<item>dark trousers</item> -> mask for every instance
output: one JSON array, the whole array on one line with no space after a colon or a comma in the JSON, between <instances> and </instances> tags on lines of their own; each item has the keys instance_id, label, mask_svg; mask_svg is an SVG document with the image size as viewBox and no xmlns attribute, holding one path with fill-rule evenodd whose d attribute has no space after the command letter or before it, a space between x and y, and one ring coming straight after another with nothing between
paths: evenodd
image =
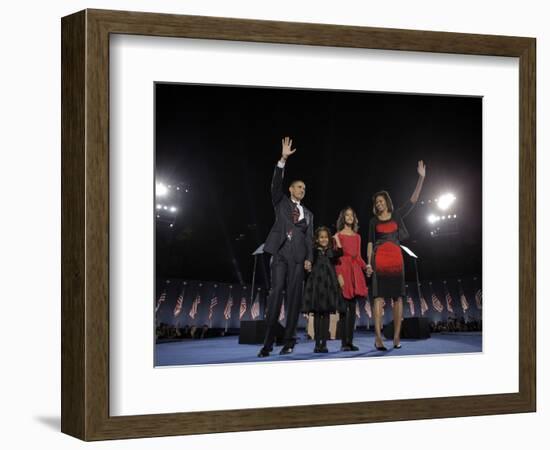
<instances>
[{"instance_id":1,"label":"dark trousers","mask_svg":"<svg viewBox=\"0 0 550 450\"><path fill-rule=\"evenodd\" d=\"M302 296L304 273L304 265L303 261L299 263L281 253L273 256L271 263L271 292L267 301L267 310L266 321L267 325L266 336L264 342L264 348L270 349L273 347L275 326L277 324L280 313L283 297L282 291L286 290L286 308L285 313L286 319L286 323L284 335L284 341L285 345L295 345L295 334L302 304Z\"/></svg>"},{"instance_id":2,"label":"dark trousers","mask_svg":"<svg viewBox=\"0 0 550 450\"><path fill-rule=\"evenodd\" d=\"M342 346L350 345L352 344L355 325L356 315L356 300L355 298L351 300L345 300L346 307L344 312L340 312L340 330L341 334Z\"/></svg>"},{"instance_id":3,"label":"dark trousers","mask_svg":"<svg viewBox=\"0 0 550 450\"><path fill-rule=\"evenodd\" d=\"M316 347L325 347L328 338L329 332L329 321L330 315L328 312L324 313L314 312L314 332Z\"/></svg>"}]
</instances>

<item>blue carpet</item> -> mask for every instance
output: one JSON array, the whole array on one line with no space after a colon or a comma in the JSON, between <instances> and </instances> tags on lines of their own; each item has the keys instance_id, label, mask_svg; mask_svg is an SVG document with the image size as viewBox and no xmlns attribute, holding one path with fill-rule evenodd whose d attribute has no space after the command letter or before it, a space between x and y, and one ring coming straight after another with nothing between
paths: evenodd
<instances>
[{"instance_id":1,"label":"blue carpet","mask_svg":"<svg viewBox=\"0 0 550 450\"><path fill-rule=\"evenodd\" d=\"M388 352L377 351L374 347L374 332L356 331L354 338L354 345L358 346L360 350L356 352L339 352L341 344L339 340L328 341L329 353L323 354L313 353L314 341L306 341L302 334L292 354L282 356L278 354L281 347L276 347L268 358L258 358L257 354L262 345L246 345L238 344L238 336L230 336L193 340L189 339L175 342L157 343L155 347L155 358L156 366L195 365L268 361L278 361L370 357L387 357L396 356L482 352L482 333L433 333L429 339L421 340L402 339L402 349L393 349L392 341L385 341Z\"/></svg>"}]
</instances>

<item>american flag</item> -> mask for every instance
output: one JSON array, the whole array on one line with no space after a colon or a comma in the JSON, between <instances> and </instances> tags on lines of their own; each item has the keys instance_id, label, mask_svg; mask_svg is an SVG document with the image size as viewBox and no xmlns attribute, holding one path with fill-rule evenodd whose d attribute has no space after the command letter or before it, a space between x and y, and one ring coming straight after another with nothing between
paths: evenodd
<instances>
[{"instance_id":1,"label":"american flag","mask_svg":"<svg viewBox=\"0 0 550 450\"><path fill-rule=\"evenodd\" d=\"M240 305L239 320L241 320L244 315L245 314L247 309L246 299L247 298L243 297L241 299Z\"/></svg>"},{"instance_id":2,"label":"american flag","mask_svg":"<svg viewBox=\"0 0 550 450\"><path fill-rule=\"evenodd\" d=\"M194 320L198 311L198 305L200 304L201 300L201 298L199 294L197 294L192 304L191 308L189 312L189 316Z\"/></svg>"},{"instance_id":3,"label":"american flag","mask_svg":"<svg viewBox=\"0 0 550 450\"><path fill-rule=\"evenodd\" d=\"M414 316L415 314L415 308L413 300L411 296L408 296L407 301L407 302L409 306L411 316Z\"/></svg>"},{"instance_id":4,"label":"american flag","mask_svg":"<svg viewBox=\"0 0 550 450\"><path fill-rule=\"evenodd\" d=\"M254 321L260 314L260 310L259 291L257 294L254 302L251 309L251 316Z\"/></svg>"},{"instance_id":5,"label":"american flag","mask_svg":"<svg viewBox=\"0 0 550 450\"><path fill-rule=\"evenodd\" d=\"M426 301L422 295L420 298L421 313L422 317L429 309L429 307Z\"/></svg>"},{"instance_id":6,"label":"american flag","mask_svg":"<svg viewBox=\"0 0 550 450\"><path fill-rule=\"evenodd\" d=\"M162 292L162 293L159 298L157 302L156 308L155 309L155 313L158 312L159 309L162 303L165 302L166 298L166 292Z\"/></svg>"},{"instance_id":7,"label":"american flag","mask_svg":"<svg viewBox=\"0 0 550 450\"><path fill-rule=\"evenodd\" d=\"M278 320L280 321L284 321L285 319L285 310L284 299L282 303Z\"/></svg>"},{"instance_id":8,"label":"american flag","mask_svg":"<svg viewBox=\"0 0 550 450\"><path fill-rule=\"evenodd\" d=\"M447 311L451 313L454 313L452 302L453 300L451 295L449 291L447 291L446 294L445 298L446 298Z\"/></svg>"},{"instance_id":9,"label":"american flag","mask_svg":"<svg viewBox=\"0 0 550 450\"><path fill-rule=\"evenodd\" d=\"M481 289L477 289L479 290L475 293L475 298L477 309L480 310L482 309L482 293Z\"/></svg>"},{"instance_id":10,"label":"american flag","mask_svg":"<svg viewBox=\"0 0 550 450\"><path fill-rule=\"evenodd\" d=\"M226 303L224 310L224 317L227 321L228 320L231 318L231 309L233 305L233 298L231 297L229 297Z\"/></svg>"},{"instance_id":11,"label":"american flag","mask_svg":"<svg viewBox=\"0 0 550 450\"><path fill-rule=\"evenodd\" d=\"M469 310L469 304L467 299L464 293L462 292L460 296L461 307L464 313L468 308Z\"/></svg>"},{"instance_id":12,"label":"american flag","mask_svg":"<svg viewBox=\"0 0 550 450\"><path fill-rule=\"evenodd\" d=\"M358 302L356 302L356 307L355 309L356 317L360 319L361 316L360 309Z\"/></svg>"},{"instance_id":13,"label":"american flag","mask_svg":"<svg viewBox=\"0 0 550 450\"><path fill-rule=\"evenodd\" d=\"M432 304L435 310L440 313L444 310L443 306L438 298L435 293L432 293Z\"/></svg>"},{"instance_id":14,"label":"american flag","mask_svg":"<svg viewBox=\"0 0 550 450\"><path fill-rule=\"evenodd\" d=\"M210 301L208 320L211 321L213 316L213 312L215 307L218 303L218 300L217 295L210 300Z\"/></svg>"},{"instance_id":15,"label":"american flag","mask_svg":"<svg viewBox=\"0 0 550 450\"><path fill-rule=\"evenodd\" d=\"M184 291L182 291L178 297L177 300L173 313L175 318L177 318L181 313L183 305L184 295Z\"/></svg>"},{"instance_id":16,"label":"american flag","mask_svg":"<svg viewBox=\"0 0 550 450\"><path fill-rule=\"evenodd\" d=\"M372 318L372 311L369 299L367 298L365 302L365 311L368 317L371 318Z\"/></svg>"}]
</instances>

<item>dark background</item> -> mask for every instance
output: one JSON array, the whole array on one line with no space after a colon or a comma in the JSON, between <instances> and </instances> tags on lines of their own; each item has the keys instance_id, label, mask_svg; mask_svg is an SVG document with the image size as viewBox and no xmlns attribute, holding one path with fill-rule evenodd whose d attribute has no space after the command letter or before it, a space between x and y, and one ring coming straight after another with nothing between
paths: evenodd
<instances>
[{"instance_id":1,"label":"dark background","mask_svg":"<svg viewBox=\"0 0 550 450\"><path fill-rule=\"evenodd\" d=\"M156 182L172 186L169 196L157 202L178 207L177 214L161 214L156 223L156 276L244 284L251 283L253 264L252 253L264 240L275 218L269 193L273 168L281 155L281 137L291 136L297 152L289 158L285 172L285 193L291 179L303 179L307 186L303 202L314 214L314 226L327 225L334 230L339 211L349 204L358 212L365 259L368 222L372 215L372 193L382 189L388 190L396 208L409 198L417 181L416 162L422 158L427 166L427 175L419 203L406 220L411 237L405 244L421 257L419 266L421 281L481 275L482 151L482 98L444 96L171 84L157 83L155 87L156 105ZM457 197L451 213L456 215L451 232L432 237L429 232L435 229L426 219L430 213L439 214L432 200L450 191ZM268 257L261 257L258 266L256 284L269 286ZM407 280L414 280L414 267L409 257L405 257Z\"/></svg>"}]
</instances>

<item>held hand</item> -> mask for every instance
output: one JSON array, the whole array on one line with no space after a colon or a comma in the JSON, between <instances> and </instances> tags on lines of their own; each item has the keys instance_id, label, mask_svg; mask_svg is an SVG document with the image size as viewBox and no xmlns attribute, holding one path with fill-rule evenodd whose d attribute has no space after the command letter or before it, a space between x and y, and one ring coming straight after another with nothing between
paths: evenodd
<instances>
[{"instance_id":1,"label":"held hand","mask_svg":"<svg viewBox=\"0 0 550 450\"><path fill-rule=\"evenodd\" d=\"M310 261L309 260L305 260L304 263L304 268L306 271L311 272L311 270L312 266Z\"/></svg>"},{"instance_id":2,"label":"held hand","mask_svg":"<svg viewBox=\"0 0 550 450\"><path fill-rule=\"evenodd\" d=\"M417 171L420 177L424 178L426 174L426 167L423 161L421 160L418 162Z\"/></svg>"},{"instance_id":3,"label":"held hand","mask_svg":"<svg viewBox=\"0 0 550 450\"><path fill-rule=\"evenodd\" d=\"M285 160L291 155L296 152L296 149L291 149L292 147L292 141L289 137L285 137L282 141L282 158Z\"/></svg>"},{"instance_id":4,"label":"held hand","mask_svg":"<svg viewBox=\"0 0 550 450\"><path fill-rule=\"evenodd\" d=\"M368 277L371 277L372 273L373 275L373 270L371 265L369 263L366 268L366 272Z\"/></svg>"}]
</instances>

